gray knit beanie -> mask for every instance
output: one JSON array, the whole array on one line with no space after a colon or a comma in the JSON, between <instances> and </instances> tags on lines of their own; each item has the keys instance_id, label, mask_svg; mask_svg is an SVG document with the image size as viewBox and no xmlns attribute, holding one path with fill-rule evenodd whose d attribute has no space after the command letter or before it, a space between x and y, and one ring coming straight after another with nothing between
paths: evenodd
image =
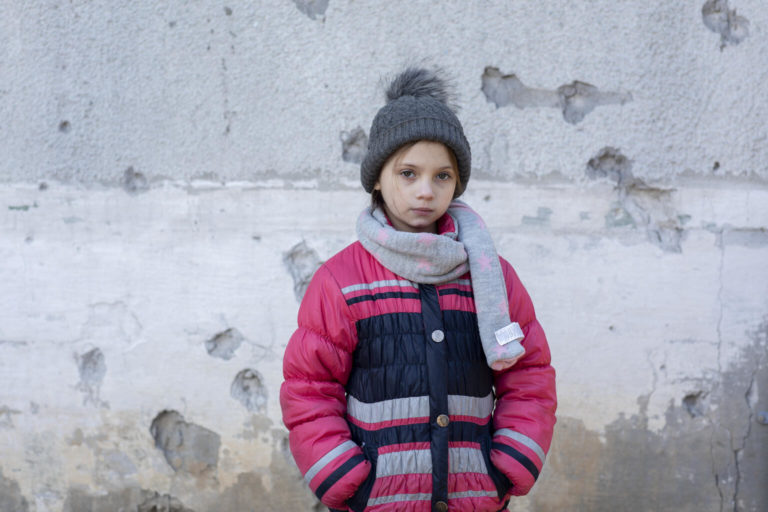
<instances>
[{"instance_id":1,"label":"gray knit beanie","mask_svg":"<svg viewBox=\"0 0 768 512\"><path fill-rule=\"evenodd\" d=\"M386 92L387 103L379 110L372 123L370 131L367 153L361 165L361 182L366 192L371 193L377 181L382 167L389 156L402 146L412 141L425 140L441 142L452 150L457 160L459 177L463 191L469 179L471 170L471 152L461 124L449 104L446 82L434 72L424 69L410 67L395 77Z\"/></svg>"}]
</instances>

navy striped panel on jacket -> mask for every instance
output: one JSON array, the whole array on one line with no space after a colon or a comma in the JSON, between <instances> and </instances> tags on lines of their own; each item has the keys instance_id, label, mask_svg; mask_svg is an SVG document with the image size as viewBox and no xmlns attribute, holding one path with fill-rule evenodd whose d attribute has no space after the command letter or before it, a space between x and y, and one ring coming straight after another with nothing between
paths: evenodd
<instances>
[{"instance_id":1,"label":"navy striped panel on jacket","mask_svg":"<svg viewBox=\"0 0 768 512\"><path fill-rule=\"evenodd\" d=\"M350 300L420 300L421 313L392 312L359 319L356 324L358 343L353 356L354 363L346 388L348 395L348 414L353 440L362 446L379 476L391 474L421 473L432 468L431 503L447 502L450 497L447 485L449 471L487 473L490 464L487 458L491 434L489 421L461 421L462 415L478 418L490 417L493 407L493 376L486 362L479 336L475 313L461 310L441 310L437 288L430 285L418 285L418 294L411 291L394 292L398 297L381 294L358 295ZM485 447L486 459L476 450L452 448L449 456L449 443L476 443ZM390 450L394 445L428 443L429 450ZM472 293L454 288L442 288L440 294L462 294L470 298ZM454 420L447 425L441 425L437 418L450 412Z\"/></svg>"}]
</instances>

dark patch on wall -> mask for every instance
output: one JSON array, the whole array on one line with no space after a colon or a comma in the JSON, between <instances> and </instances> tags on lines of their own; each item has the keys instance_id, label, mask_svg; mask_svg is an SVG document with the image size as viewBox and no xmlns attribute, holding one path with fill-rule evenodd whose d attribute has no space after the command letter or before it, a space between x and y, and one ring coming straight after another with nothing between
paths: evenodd
<instances>
[{"instance_id":1,"label":"dark patch on wall","mask_svg":"<svg viewBox=\"0 0 768 512\"><path fill-rule=\"evenodd\" d=\"M494 103L498 109L511 104L520 109L531 107L539 107L558 108L562 111L564 120L572 124L582 121L584 117L598 106L616 104L622 105L632 100L632 95L628 93L612 92L603 92L593 85L578 81L563 85L553 91L549 90L528 88L515 74L502 74L498 68L489 66L485 68L482 78L482 90L488 101Z\"/></svg>"},{"instance_id":2,"label":"dark patch on wall","mask_svg":"<svg viewBox=\"0 0 768 512\"><path fill-rule=\"evenodd\" d=\"M522 224L534 226L545 226L549 224L551 215L553 213L551 209L546 207L538 207L536 216L522 216Z\"/></svg>"},{"instance_id":3,"label":"dark patch on wall","mask_svg":"<svg viewBox=\"0 0 768 512\"><path fill-rule=\"evenodd\" d=\"M233 10L230 7L226 6L225 5L224 10L226 16L230 16L233 14Z\"/></svg>"},{"instance_id":4,"label":"dark patch on wall","mask_svg":"<svg viewBox=\"0 0 768 512\"><path fill-rule=\"evenodd\" d=\"M220 437L217 433L195 424L186 422L181 414L172 410L164 410L156 416L150 427L150 431L155 441L155 446L162 451L168 464L177 472L186 473L197 476L209 474L216 470L218 463L218 455L220 444Z\"/></svg>"},{"instance_id":5,"label":"dark patch on wall","mask_svg":"<svg viewBox=\"0 0 768 512\"><path fill-rule=\"evenodd\" d=\"M707 0L702 7L702 16L704 24L713 32L720 34L721 40L721 50L728 44L736 45L743 41L749 34L749 21L744 17L737 14L735 9L729 9L728 0Z\"/></svg>"},{"instance_id":6,"label":"dark patch on wall","mask_svg":"<svg viewBox=\"0 0 768 512\"><path fill-rule=\"evenodd\" d=\"M129 166L123 173L122 184L123 189L130 194L134 195L145 192L150 189L147 179L142 173L135 171L133 167Z\"/></svg>"},{"instance_id":7,"label":"dark patch on wall","mask_svg":"<svg viewBox=\"0 0 768 512\"><path fill-rule=\"evenodd\" d=\"M75 357L77 363L80 380L76 388L84 393L83 405L93 405L99 407L108 407L107 403L100 400L100 388L107 371L107 367L105 362L105 358L101 350L97 347Z\"/></svg>"},{"instance_id":8,"label":"dark patch on wall","mask_svg":"<svg viewBox=\"0 0 768 512\"><path fill-rule=\"evenodd\" d=\"M216 510L230 512L239 512L253 509L255 503L259 504L258 510L271 511L281 510L290 511L328 510L321 505L305 484L289 452L281 447L286 446L287 432L281 429L275 429L273 433L274 441L270 466L264 473L258 472L239 473L236 483L223 491L218 498ZM269 491L264 482L265 478L269 479Z\"/></svg>"},{"instance_id":9,"label":"dark patch on wall","mask_svg":"<svg viewBox=\"0 0 768 512\"><path fill-rule=\"evenodd\" d=\"M588 161L585 172L587 177L594 180L604 178L616 183L616 189L618 193L618 200L605 215L606 228L629 226L644 229L648 240L666 252L682 252L681 243L685 234L683 226L687 216L677 214L672 207L672 194L675 189L665 189L648 185L642 180L632 174L632 162L616 148L606 146Z\"/></svg>"},{"instance_id":10,"label":"dark patch on wall","mask_svg":"<svg viewBox=\"0 0 768 512\"><path fill-rule=\"evenodd\" d=\"M30 208L37 208L38 206L37 202L36 201L31 205L10 205L8 206L8 210L13 211L25 211L23 212L29 211Z\"/></svg>"},{"instance_id":11,"label":"dark patch on wall","mask_svg":"<svg viewBox=\"0 0 768 512\"><path fill-rule=\"evenodd\" d=\"M368 145L368 138L364 130L360 127L357 127L350 132L343 131L340 136L342 144L342 159L347 162L358 164L361 164L366 154Z\"/></svg>"},{"instance_id":12,"label":"dark patch on wall","mask_svg":"<svg viewBox=\"0 0 768 512\"><path fill-rule=\"evenodd\" d=\"M313 20L324 15L329 3L329 0L293 0L299 10Z\"/></svg>"},{"instance_id":13,"label":"dark patch on wall","mask_svg":"<svg viewBox=\"0 0 768 512\"><path fill-rule=\"evenodd\" d=\"M263 382L263 378L257 370L248 368L240 371L236 376L231 385L231 396L243 404L249 412L262 413L266 412L267 398L267 391Z\"/></svg>"},{"instance_id":14,"label":"dark patch on wall","mask_svg":"<svg viewBox=\"0 0 768 512\"><path fill-rule=\"evenodd\" d=\"M229 328L210 339L205 342L205 346L207 351L211 356L227 360L231 359L244 340L242 335L236 328Z\"/></svg>"},{"instance_id":15,"label":"dark patch on wall","mask_svg":"<svg viewBox=\"0 0 768 512\"><path fill-rule=\"evenodd\" d=\"M60 132L65 133L69 133L69 132L71 128L70 122L66 120L62 120L59 124L58 128Z\"/></svg>"},{"instance_id":16,"label":"dark patch on wall","mask_svg":"<svg viewBox=\"0 0 768 512\"><path fill-rule=\"evenodd\" d=\"M294 281L294 295L300 303L313 275L322 263L316 251L308 246L304 240L295 245L287 252L283 254L283 261L290 274Z\"/></svg>"},{"instance_id":17,"label":"dark patch on wall","mask_svg":"<svg viewBox=\"0 0 768 512\"><path fill-rule=\"evenodd\" d=\"M0 470L0 511L5 512L29 512L29 505L26 499L21 493L20 488L17 482L5 477L1 469Z\"/></svg>"},{"instance_id":18,"label":"dark patch on wall","mask_svg":"<svg viewBox=\"0 0 768 512\"><path fill-rule=\"evenodd\" d=\"M727 245L737 245L752 248L763 248L768 246L768 231L764 228L738 228L730 226L724 226L720 234L720 246Z\"/></svg>"},{"instance_id":19,"label":"dark patch on wall","mask_svg":"<svg viewBox=\"0 0 768 512\"><path fill-rule=\"evenodd\" d=\"M139 505L138 506L137 512L194 512L192 509L186 508L180 500L167 494L160 494L155 491L154 495Z\"/></svg>"},{"instance_id":20,"label":"dark patch on wall","mask_svg":"<svg viewBox=\"0 0 768 512\"><path fill-rule=\"evenodd\" d=\"M21 414L21 411L10 408L6 406L0 406L0 429L5 428L10 429L16 428L13 421L13 416Z\"/></svg>"},{"instance_id":21,"label":"dark patch on wall","mask_svg":"<svg viewBox=\"0 0 768 512\"><path fill-rule=\"evenodd\" d=\"M118 511L133 512L194 512L183 506L179 500L166 494L161 495L157 492L136 488L129 488L111 491L105 494L90 495L82 489L72 487L69 490L63 506L63 512L114 512Z\"/></svg>"},{"instance_id":22,"label":"dark patch on wall","mask_svg":"<svg viewBox=\"0 0 768 512\"><path fill-rule=\"evenodd\" d=\"M697 392L690 393L684 396L682 400L682 405L692 418L704 416L706 410L705 399L707 394L702 391L695 391Z\"/></svg>"},{"instance_id":23,"label":"dark patch on wall","mask_svg":"<svg viewBox=\"0 0 768 512\"><path fill-rule=\"evenodd\" d=\"M744 353L740 363L723 372L718 379L704 381L708 387L686 395L688 402L670 403L665 415L666 425L658 432L649 430L646 411L649 394L638 398L638 414L623 416L606 426L604 435L586 429L581 420L560 416L546 466L531 496L531 510L538 512L557 510L604 512L619 510L639 510L697 512L726 510L760 512L768 501L768 487L764 484L768 466L765 449L768 444L768 429L759 427L754 418L756 410L768 408L768 397L761 397L762 405L755 401L755 389L768 389L767 322L751 335L755 342Z\"/></svg>"}]
</instances>

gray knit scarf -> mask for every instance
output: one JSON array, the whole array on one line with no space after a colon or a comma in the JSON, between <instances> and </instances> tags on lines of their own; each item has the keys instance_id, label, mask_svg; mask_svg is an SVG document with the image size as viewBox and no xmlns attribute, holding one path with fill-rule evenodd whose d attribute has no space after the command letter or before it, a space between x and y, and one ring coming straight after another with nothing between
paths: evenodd
<instances>
[{"instance_id":1,"label":"gray knit scarf","mask_svg":"<svg viewBox=\"0 0 768 512\"><path fill-rule=\"evenodd\" d=\"M384 212L380 209L365 208L357 220L357 234L362 246L390 271L414 283L437 284L449 282L470 271L480 336L488 365L496 371L512 367L525 352L520 342L524 336L518 324L510 321L507 293L501 266L493 242L481 217L462 201L454 200L447 211L453 219L457 230L439 235L428 233L413 233L396 230L390 225Z\"/></svg>"}]
</instances>

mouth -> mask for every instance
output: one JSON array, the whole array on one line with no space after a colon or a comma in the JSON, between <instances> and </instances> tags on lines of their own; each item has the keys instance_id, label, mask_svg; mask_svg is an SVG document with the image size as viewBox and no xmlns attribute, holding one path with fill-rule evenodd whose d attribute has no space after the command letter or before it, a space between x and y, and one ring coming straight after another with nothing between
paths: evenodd
<instances>
[{"instance_id":1,"label":"mouth","mask_svg":"<svg viewBox=\"0 0 768 512\"><path fill-rule=\"evenodd\" d=\"M428 216L432 214L434 210L429 208L412 208L412 210L416 215L423 216Z\"/></svg>"}]
</instances>

